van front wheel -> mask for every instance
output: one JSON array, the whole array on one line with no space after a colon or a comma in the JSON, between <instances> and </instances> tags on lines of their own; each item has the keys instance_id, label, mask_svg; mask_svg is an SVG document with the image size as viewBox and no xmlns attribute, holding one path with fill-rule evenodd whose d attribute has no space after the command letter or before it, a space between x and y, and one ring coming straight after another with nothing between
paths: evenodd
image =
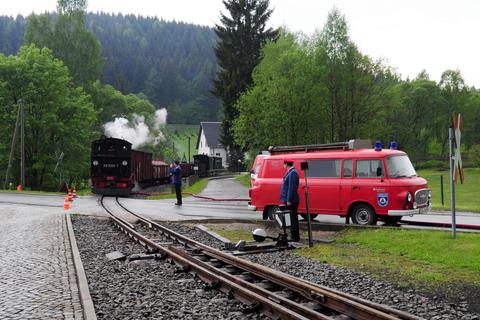
<instances>
[{"instance_id":1,"label":"van front wheel","mask_svg":"<svg viewBox=\"0 0 480 320\"><path fill-rule=\"evenodd\" d=\"M360 225L375 225L377 221L377 219L376 215L374 211L370 206L366 205L357 205L353 210L351 216L353 223Z\"/></svg>"}]
</instances>

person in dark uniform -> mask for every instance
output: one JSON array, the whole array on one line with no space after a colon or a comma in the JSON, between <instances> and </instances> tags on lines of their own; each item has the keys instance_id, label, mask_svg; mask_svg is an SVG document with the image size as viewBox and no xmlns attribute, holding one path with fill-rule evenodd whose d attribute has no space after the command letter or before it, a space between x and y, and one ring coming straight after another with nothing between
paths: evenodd
<instances>
[{"instance_id":1,"label":"person in dark uniform","mask_svg":"<svg viewBox=\"0 0 480 320\"><path fill-rule=\"evenodd\" d=\"M170 169L170 173L172 177L172 183L175 187L177 202L174 204L180 206L182 205L182 195L181 191L182 181L182 170L180 166L180 162L177 160L175 160L174 164L172 164Z\"/></svg>"},{"instance_id":2,"label":"person in dark uniform","mask_svg":"<svg viewBox=\"0 0 480 320\"><path fill-rule=\"evenodd\" d=\"M284 202L287 207L291 212L290 215L291 227L291 239L296 242L300 240L299 231L299 225L297 212L300 200L298 193L299 181L299 176L293 164L293 160L288 158L284 159L284 166L287 171L284 176L280 194L280 200Z\"/></svg>"}]
</instances>

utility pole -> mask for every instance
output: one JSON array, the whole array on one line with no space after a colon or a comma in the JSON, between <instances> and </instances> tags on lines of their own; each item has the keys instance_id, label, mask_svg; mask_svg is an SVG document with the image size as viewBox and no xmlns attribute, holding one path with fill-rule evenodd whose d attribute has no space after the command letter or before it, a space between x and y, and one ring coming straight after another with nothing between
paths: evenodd
<instances>
[{"instance_id":1,"label":"utility pole","mask_svg":"<svg viewBox=\"0 0 480 320\"><path fill-rule=\"evenodd\" d=\"M188 136L188 163L190 163L190 155L191 157L190 148L190 136Z\"/></svg>"},{"instance_id":2,"label":"utility pole","mask_svg":"<svg viewBox=\"0 0 480 320\"><path fill-rule=\"evenodd\" d=\"M17 130L18 128L20 117L20 106L17 111L17 115L16 122L14 130L12 139L11 148L8 165L7 167L5 180L4 185L4 189L7 189L8 180L9 176L9 172L11 167L11 164L13 157L15 143Z\"/></svg>"},{"instance_id":3,"label":"utility pole","mask_svg":"<svg viewBox=\"0 0 480 320\"><path fill-rule=\"evenodd\" d=\"M25 188L25 130L24 109L24 100L20 98L19 102L21 117L21 182L22 188Z\"/></svg>"}]
</instances>

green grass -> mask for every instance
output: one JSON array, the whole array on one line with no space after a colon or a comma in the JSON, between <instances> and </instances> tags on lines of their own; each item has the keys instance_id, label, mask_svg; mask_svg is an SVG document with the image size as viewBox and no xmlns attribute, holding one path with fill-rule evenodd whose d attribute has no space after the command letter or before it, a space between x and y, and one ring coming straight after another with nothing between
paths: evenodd
<instances>
[{"instance_id":1,"label":"green grass","mask_svg":"<svg viewBox=\"0 0 480 320\"><path fill-rule=\"evenodd\" d=\"M89 188L85 189L77 190L77 195L79 196L83 196L92 195L91 189Z\"/></svg>"},{"instance_id":2,"label":"green grass","mask_svg":"<svg viewBox=\"0 0 480 320\"><path fill-rule=\"evenodd\" d=\"M208 226L211 230L224 237L228 239L232 242L237 242L241 240L253 240L252 234L253 228L252 230L248 229L234 229L224 226L212 225L208 225Z\"/></svg>"},{"instance_id":3,"label":"green grass","mask_svg":"<svg viewBox=\"0 0 480 320\"><path fill-rule=\"evenodd\" d=\"M248 174L243 174L239 176L236 177L235 180L242 184L244 186L248 188L250 188L251 185L250 184L251 178L250 173L246 173Z\"/></svg>"},{"instance_id":4,"label":"green grass","mask_svg":"<svg viewBox=\"0 0 480 320\"><path fill-rule=\"evenodd\" d=\"M435 231L399 230L391 229L359 230L346 229L339 234L335 242L331 244L317 244L311 248L304 248L297 250L298 254L328 263L345 267L358 271L366 271L381 278L387 278L392 275L396 275L395 279L400 280L399 285L412 285L419 284L438 288L446 282L460 282L480 285L480 234L458 234L457 239L451 239L449 232Z\"/></svg>"},{"instance_id":5,"label":"green grass","mask_svg":"<svg viewBox=\"0 0 480 320\"><path fill-rule=\"evenodd\" d=\"M188 162L188 140L190 137L190 154L192 162L193 160L193 155L197 152L196 146L198 135L199 129L199 125L178 125L172 124L167 126L168 133L172 139L176 150L181 160L185 154Z\"/></svg>"},{"instance_id":6,"label":"green grass","mask_svg":"<svg viewBox=\"0 0 480 320\"><path fill-rule=\"evenodd\" d=\"M200 179L192 185L182 190L182 193L192 193L197 194L201 192L206 187L208 183L208 179ZM170 199L176 198L176 195L172 187L172 192L155 195L147 197L148 200Z\"/></svg>"},{"instance_id":7,"label":"green grass","mask_svg":"<svg viewBox=\"0 0 480 320\"><path fill-rule=\"evenodd\" d=\"M467 168L465 171L465 180L463 185L459 181L456 185L455 191L456 205L456 210L463 211L480 212L480 168ZM429 187L432 189L433 197L433 208L441 210L450 210L450 194L449 171L422 170L418 170L417 174L428 180ZM444 187L444 204L442 207L440 188L440 176L443 175Z\"/></svg>"}]
</instances>

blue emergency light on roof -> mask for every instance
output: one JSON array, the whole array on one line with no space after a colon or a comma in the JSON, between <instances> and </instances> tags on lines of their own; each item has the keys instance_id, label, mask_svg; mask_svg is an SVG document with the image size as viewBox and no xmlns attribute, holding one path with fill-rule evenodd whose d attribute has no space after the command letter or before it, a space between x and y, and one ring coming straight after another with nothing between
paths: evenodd
<instances>
[{"instance_id":1,"label":"blue emergency light on roof","mask_svg":"<svg viewBox=\"0 0 480 320\"><path fill-rule=\"evenodd\" d=\"M382 144L380 140L377 140L375 143L375 147L374 145L375 151L381 151L382 149Z\"/></svg>"},{"instance_id":2,"label":"blue emergency light on roof","mask_svg":"<svg viewBox=\"0 0 480 320\"><path fill-rule=\"evenodd\" d=\"M393 150L397 150L397 142L395 141L391 141L390 144L390 149Z\"/></svg>"}]
</instances>

